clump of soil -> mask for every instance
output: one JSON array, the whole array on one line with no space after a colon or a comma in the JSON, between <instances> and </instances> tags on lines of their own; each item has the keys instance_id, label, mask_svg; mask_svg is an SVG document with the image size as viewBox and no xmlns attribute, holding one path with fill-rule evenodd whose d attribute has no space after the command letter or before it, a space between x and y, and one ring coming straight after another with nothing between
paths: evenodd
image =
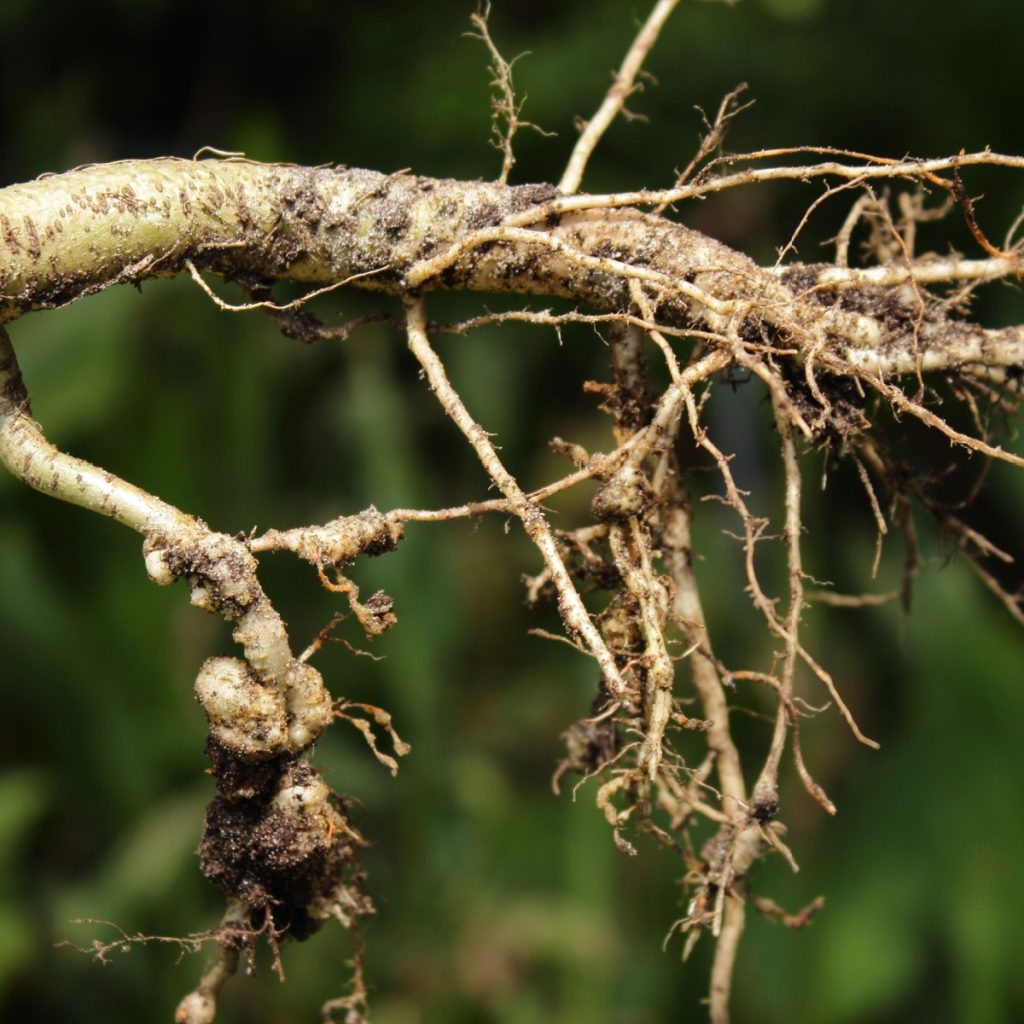
<instances>
[{"instance_id":1,"label":"clump of soil","mask_svg":"<svg viewBox=\"0 0 1024 1024\"><path fill-rule=\"evenodd\" d=\"M221 794L209 805L199 855L203 874L229 897L239 899L248 910L253 929L269 928L275 936L288 935L301 941L316 932L327 917L335 917L348 926L353 918L374 912L370 898L362 891L364 879L357 857L363 841L347 822L342 802L307 761L288 758L250 764L236 759L213 742L207 750Z\"/></svg>"}]
</instances>

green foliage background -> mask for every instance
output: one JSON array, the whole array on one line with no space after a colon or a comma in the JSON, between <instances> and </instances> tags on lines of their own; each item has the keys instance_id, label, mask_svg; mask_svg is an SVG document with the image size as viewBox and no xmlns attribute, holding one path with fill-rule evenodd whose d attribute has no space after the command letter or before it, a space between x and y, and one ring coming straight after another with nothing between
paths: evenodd
<instances>
[{"instance_id":1,"label":"green foliage background","mask_svg":"<svg viewBox=\"0 0 1024 1024\"><path fill-rule=\"evenodd\" d=\"M681 967L678 940L660 944L680 910L679 863L646 843L635 862L617 853L587 789L573 802L548 791L562 728L588 709L594 673L569 649L525 636L555 619L524 610L519 574L538 565L516 528L497 520L413 528L397 553L357 568L360 583L396 597L400 626L374 646L379 663L334 647L319 661L333 692L386 705L415 750L394 782L342 724L318 746L317 761L331 785L358 796L378 917L368 928L368 970L377 1024L701 1020L708 948ZM830 821L792 784L783 810L802 873L771 860L758 867L754 885L794 909L823 892L829 902L811 930L794 934L754 919L744 940L734 1002L738 1022L1024 1021L1022 976L1024 635L922 521L925 562L909 617L892 608L808 616L811 640L882 751L859 749L831 715L806 728L807 759L841 810ZM104 967L55 943L113 936L112 927L70 923L100 917L129 931L177 935L216 924L220 897L199 877L193 855L211 786L203 774L204 723L190 691L200 661L231 648L225 626L190 609L181 588L155 589L143 572L138 540L112 524L0 480L0 1019L27 1023L167 1020L202 965L166 946L139 948ZM92 161L193 152L209 144L264 160L344 164L456 177L493 177L500 161L488 145L488 75L483 47L463 37L472 2L293 0L289 3L99 0L84 6L6 0L0 7L4 184ZM307 348L281 337L265 319L222 315L188 281L114 291L12 327L39 418L59 445L119 473L228 531L306 523L366 507L439 506L483 496L486 480L432 402L394 331L368 328L341 346ZM947 9L918 0L745 0L733 8L684 0L648 65L657 79L631 105L650 119L615 126L586 178L590 190L663 185L691 155L699 127L693 104L711 110L741 80L757 101L728 138L733 150L814 142L886 154L936 155L985 146L1021 153L1019 51L1024 7L998 0ZM453 376L524 480L536 485L561 467L543 445L555 433L599 449L610 439L579 382L606 374L602 345L592 332L522 332L509 328L440 344ZM530 117L558 137L521 136L515 180L556 180L574 137L573 116L593 111L647 3L496 0L492 30L505 55L533 51L515 67ZM346 980L350 938L333 926L302 947L285 948L285 986L266 969L229 987L222 1021L261 1024L307 1020ZM821 495L808 474L809 571L846 589L866 588L874 532L864 498L841 465ZM706 506L701 576L718 652L732 663L766 667L772 652L747 607L726 517ZM786 240L817 187L751 189L680 211L683 219L766 260ZM776 465L763 397L752 384L729 396L713 426L768 512L777 516ZM265 562L266 581L302 645L338 608L307 570L280 557ZM1024 476L997 468L970 519L1019 556ZM973 175L982 223L998 238L1024 200L1020 176ZM800 258L814 261L846 210L834 199L800 239ZM991 320L1024 322L1019 290L997 288L979 312ZM912 432L897 436L909 460L941 467L948 447ZM736 728L756 753L768 739L764 720L748 716ZM321 312L353 315L380 303L346 293ZM432 303L435 317L479 309L479 300L448 296ZM895 579L900 553L890 541L878 589ZM582 499L561 505L559 523L583 512ZM763 712L758 693L738 700Z\"/></svg>"}]
</instances>

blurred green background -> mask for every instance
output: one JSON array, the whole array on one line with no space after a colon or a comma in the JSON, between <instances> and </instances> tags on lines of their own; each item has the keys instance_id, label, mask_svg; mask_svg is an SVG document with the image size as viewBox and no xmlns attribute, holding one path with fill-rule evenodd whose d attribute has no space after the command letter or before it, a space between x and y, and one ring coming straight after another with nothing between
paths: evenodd
<instances>
[{"instance_id":1,"label":"blurred green background","mask_svg":"<svg viewBox=\"0 0 1024 1024\"><path fill-rule=\"evenodd\" d=\"M586 788L575 803L547 787L565 726L587 711L594 683L592 667L566 647L526 636L531 626L556 627L553 613L528 614L519 577L539 564L515 527L497 519L411 528L399 552L356 568L366 593L383 586L396 600L400 625L374 645L377 663L336 645L318 660L333 693L385 704L414 750L395 781L369 757L359 735L339 723L315 755L330 784L359 798L358 825L375 841L366 858L379 916L368 927L367 973L377 1024L702 1020L709 942L681 966L679 942L661 939L682 911L679 862L645 841L636 860L618 854ZM825 893L826 910L802 933L752 918L744 940L734 994L737 1022L1022 1022L1024 634L919 516L925 560L909 617L892 607L839 614L811 608L807 636L882 751L859 748L830 713L804 729L807 760L841 810L830 820L788 779L783 815L803 871L794 877L777 857L758 866L754 887L794 909ZM142 569L139 540L109 522L46 499L0 476L0 1019L20 1024L167 1021L204 962L165 946L138 948L104 966L54 943L115 937L113 927L70 922L103 918L132 933L183 934L216 924L221 898L198 874L194 853L211 785L203 773L204 722L190 689L202 659L232 650L226 626L189 608L183 588L153 588ZM500 158L489 146L487 56L465 34L473 0L252 3L93 0L89 5L0 3L3 184L88 162L225 148L267 161L330 162L453 177L494 177ZM280 336L266 319L222 315L186 280L116 290L12 326L38 417L58 445L102 464L227 531L308 523L366 507L439 506L484 496L486 480L422 385L395 331L371 327L339 346L304 347ZM584 181L589 190L665 185L692 154L704 109L742 80L756 102L729 135L732 150L814 142L891 155L937 155L983 147L1021 153L1019 50L1024 7L1002 0L943 7L912 0L745 0L734 7L684 0L648 65L656 79L630 105L650 120L614 126ZM562 467L543 445L553 435L607 448L608 428L579 382L607 376L604 348L591 330L552 333L508 328L437 342L453 377L524 481L536 486ZM558 137L521 134L514 180L556 180L574 138L573 117L593 112L647 4L605 0L496 0L491 28L505 56L531 51L515 68L528 116ZM809 464L807 570L848 590L893 586L901 553L891 540L877 582L868 580L874 526L850 470L833 465L825 494ZM284 949L285 985L262 969L225 990L223 1024L306 1021L347 979L351 938L331 925L307 944ZM748 609L727 514L701 505L701 581L717 652L733 666L767 668L773 648ZM744 190L680 211L684 220L769 261L820 186ZM763 392L751 385L720 394L712 424L723 447L743 451L736 470L778 523L776 464ZM280 556L265 560L265 582L302 647L340 606L304 568ZM1019 557L1024 476L997 467L969 519ZM982 224L997 241L1024 201L1019 175L971 174ZM737 728L754 766L768 739L762 694L739 692ZM818 260L849 206L840 198L825 206L800 239L800 259ZM988 322L1024 322L1019 290L999 286L978 307ZM893 435L908 460L942 468L948 446L911 432ZM378 309L382 301L345 293L319 308L331 318ZM430 307L436 319L479 311L480 299L439 295ZM975 252L956 223L924 241ZM577 523L584 497L560 504L557 525Z\"/></svg>"}]
</instances>

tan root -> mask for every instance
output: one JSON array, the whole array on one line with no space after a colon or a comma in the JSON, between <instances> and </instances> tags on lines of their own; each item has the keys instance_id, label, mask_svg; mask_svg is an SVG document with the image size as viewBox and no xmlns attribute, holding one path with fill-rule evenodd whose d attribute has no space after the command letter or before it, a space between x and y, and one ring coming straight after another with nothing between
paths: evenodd
<instances>
[{"instance_id":1,"label":"tan root","mask_svg":"<svg viewBox=\"0 0 1024 1024\"><path fill-rule=\"evenodd\" d=\"M837 684L805 640L803 615L812 600L837 609L908 600L920 560L913 511L925 511L1010 613L1024 624L1021 593L1004 579L1011 557L970 525L968 512L939 502L927 476L909 471L888 451L884 419L900 418L945 439L950 456L1024 467L1024 455L1003 446L990 424L1018 408L1024 363L1024 325L986 329L963 312L973 288L1022 276L1019 222L997 246L981 231L963 179L976 165L1024 171L1024 158L983 151L922 162L810 147L722 156L725 129L741 109L739 89L725 98L692 159L669 188L601 195L577 193L597 144L637 89L641 66L677 0L657 0L594 116L584 125L558 185L507 185L522 106L481 9L472 25L493 59L497 143L504 160L497 182L462 182L350 169L263 165L240 159L134 161L83 169L0 190L0 325L125 281L186 272L225 313L261 310L302 340L339 340L366 322L399 324L430 392L483 469L490 493L444 508L349 511L321 524L248 535L224 533L104 470L56 449L33 418L10 338L0 326L0 459L29 487L108 516L142 534L145 570L158 585L184 581L192 603L231 622L237 656L211 658L200 668L195 691L211 725L208 754L219 791L208 812L200 861L229 902L216 959L178 1009L179 1024L213 1021L218 993L258 935L305 937L331 916L348 926L374 910L362 889L358 853L364 842L348 820L346 799L332 792L306 758L314 742L336 718L351 724L392 775L410 750L384 708L332 696L310 661L329 640L341 614L296 658L283 621L258 580L258 556L285 551L307 562L372 640L397 623L393 600L381 590L364 599L350 573L355 562L396 550L406 530L492 512L517 521L536 551L526 591L531 606L552 602L563 631L557 635L593 666L594 696L565 734L566 753L554 776L594 780L595 801L619 850L637 855L649 837L680 859L688 906L676 923L686 956L703 934L715 944L709 990L710 1019L725 1024L748 903L791 929L808 926L822 901L792 915L755 889L757 863L774 852L797 870L780 818L800 786L828 814L837 811L801 750L801 731L816 714L840 715L852 741L874 749ZM568 468L554 479L527 488L451 381L434 339L512 323L558 332L586 323L608 342L609 379L583 385L610 418L607 451L593 452L569 437L550 442ZM829 264L759 266L744 255L669 218L682 203L769 181L823 183L790 242L826 200L850 203ZM877 550L868 577L883 575L882 545L903 536L903 578L859 596L809 584L804 456L823 449L847 466ZM708 599L693 526L706 517L735 536L743 571L734 602L750 602L767 653L754 664L732 664ZM770 411L781 496L770 509L747 493L711 414L723 390L747 383ZM444 325L428 320L428 293L443 288L570 300L567 311L527 307ZM344 286L399 297L402 307L330 328L312 319L304 304ZM976 251L918 256L917 225L943 215L963 217ZM360 944L350 993L325 1005L324 1019L364 1020L368 1010ZM590 515L557 526L545 500L583 486ZM769 720L752 749L740 749L729 718L742 708ZM241 281L254 301L229 307L206 282L207 274ZM278 305L269 293L279 279L308 285L304 298ZM918 189L939 189L944 202L927 206ZM869 258L858 266L854 242L866 235ZM965 410L966 425L937 400L940 395ZM891 198L879 183L902 182L907 190Z\"/></svg>"}]
</instances>

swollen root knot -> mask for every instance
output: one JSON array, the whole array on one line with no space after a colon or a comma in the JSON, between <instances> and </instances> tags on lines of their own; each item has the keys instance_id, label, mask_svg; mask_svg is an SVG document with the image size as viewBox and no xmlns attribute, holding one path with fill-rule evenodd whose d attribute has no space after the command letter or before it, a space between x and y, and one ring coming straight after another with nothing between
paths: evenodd
<instances>
[{"instance_id":1,"label":"swollen root knot","mask_svg":"<svg viewBox=\"0 0 1024 1024\"><path fill-rule=\"evenodd\" d=\"M600 522L622 522L633 516L640 516L650 508L655 500L655 495L643 473L639 470L627 465L610 477L596 492L591 505L591 512Z\"/></svg>"},{"instance_id":2,"label":"swollen root knot","mask_svg":"<svg viewBox=\"0 0 1024 1024\"><path fill-rule=\"evenodd\" d=\"M238 658L216 657L206 661L200 670L195 683L195 696L208 715L211 738L243 759L265 759L287 751L289 746L287 711L284 696L277 687L261 680L246 662Z\"/></svg>"},{"instance_id":3,"label":"swollen root knot","mask_svg":"<svg viewBox=\"0 0 1024 1024\"><path fill-rule=\"evenodd\" d=\"M211 738L239 758L245 760L265 760L283 753L298 753L310 746L333 719L333 706L319 673L311 666L297 662L291 664L283 680L267 681L261 678L247 662L239 658L217 657L205 661L196 679L194 694L208 716Z\"/></svg>"},{"instance_id":4,"label":"swollen root knot","mask_svg":"<svg viewBox=\"0 0 1024 1024\"><path fill-rule=\"evenodd\" d=\"M182 999L176 1010L174 1020L176 1024L214 1024L216 1015L217 1000L211 993L194 991Z\"/></svg>"},{"instance_id":5,"label":"swollen root knot","mask_svg":"<svg viewBox=\"0 0 1024 1024\"><path fill-rule=\"evenodd\" d=\"M199 524L183 531L183 535L170 538L156 534L148 536L143 546L145 567L150 578L159 585L170 585L178 579L185 579L189 584L191 604L210 612L219 612L229 619L235 619L263 596L256 577L257 562L243 542L230 535L208 531Z\"/></svg>"}]
</instances>

